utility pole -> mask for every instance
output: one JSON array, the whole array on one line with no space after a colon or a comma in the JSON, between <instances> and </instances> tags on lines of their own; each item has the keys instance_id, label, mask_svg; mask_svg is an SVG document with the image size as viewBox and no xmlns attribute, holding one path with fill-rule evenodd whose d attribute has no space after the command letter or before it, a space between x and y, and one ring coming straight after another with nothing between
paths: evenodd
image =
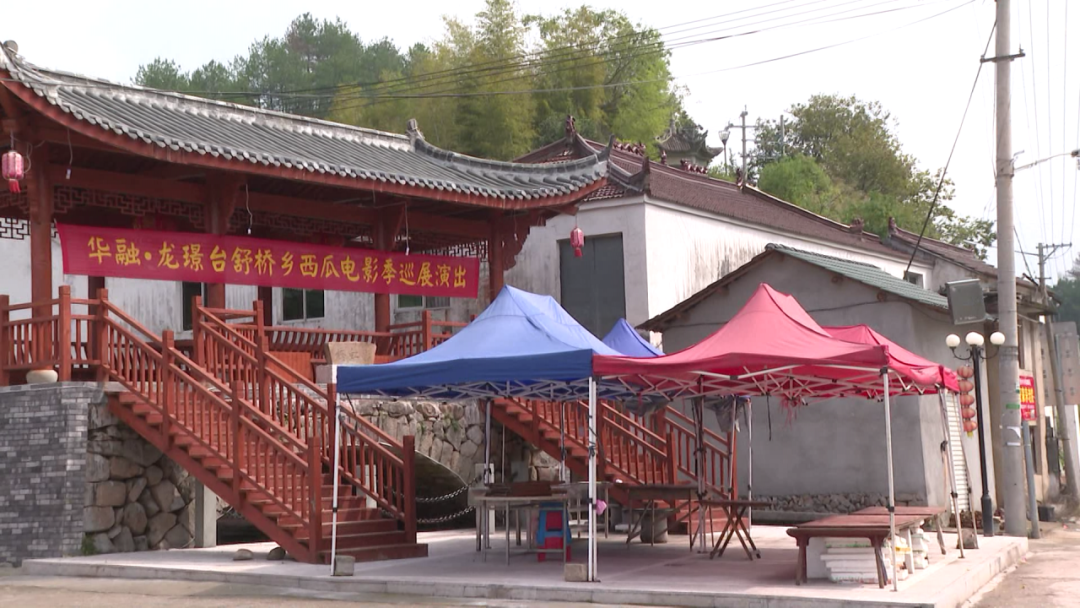
<instances>
[{"instance_id":1,"label":"utility pole","mask_svg":"<svg viewBox=\"0 0 1080 608\"><path fill-rule=\"evenodd\" d=\"M748 182L747 169L747 128L746 123L747 111L745 105L743 110L740 115L741 119L742 141L742 184L740 187L744 186Z\"/></svg>"},{"instance_id":2,"label":"utility pole","mask_svg":"<svg viewBox=\"0 0 1080 608\"><path fill-rule=\"evenodd\" d=\"M1064 454L1066 479L1066 495L1075 499L1080 497L1080 485L1078 477L1078 466L1071 426L1073 417L1069 406L1065 403L1055 334L1051 318L1047 315L1044 325L1054 387L1054 396L1058 422L1056 429ZM1039 285L1043 304L1049 308L1050 302L1045 274L1045 262L1058 249L1071 246L1071 244L1056 244L1046 245L1039 243L1038 248L1039 270Z\"/></svg>"},{"instance_id":3,"label":"utility pole","mask_svg":"<svg viewBox=\"0 0 1080 608\"><path fill-rule=\"evenodd\" d=\"M1005 533L1012 536L1025 536L1027 532L1027 508L1024 486L1025 477L1019 387L1018 324L1016 300L1015 243L1013 233L1013 214L1012 183L1014 171L1011 140L1011 61L1017 57L1010 54L1010 0L996 0L996 22L995 57L982 60L994 62L996 70L996 192L997 204L998 308L999 328L1006 338L999 352L999 399L1004 407L1001 423L1003 479L1002 495L1005 518ZM993 515L983 513L984 518Z\"/></svg>"}]
</instances>

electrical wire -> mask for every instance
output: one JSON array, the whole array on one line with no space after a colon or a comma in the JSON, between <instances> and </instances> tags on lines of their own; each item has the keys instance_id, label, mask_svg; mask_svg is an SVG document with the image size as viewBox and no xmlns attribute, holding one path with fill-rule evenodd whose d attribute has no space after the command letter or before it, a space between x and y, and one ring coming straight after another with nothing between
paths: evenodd
<instances>
[{"instance_id":1,"label":"electrical wire","mask_svg":"<svg viewBox=\"0 0 1080 608\"><path fill-rule=\"evenodd\" d=\"M920 7L924 5L912 5L857 15L839 16L854 11L892 3L899 0L884 0L875 4L848 9L790 23L784 23L720 35L738 28L728 26L705 33L707 37L688 37L661 40L643 45L629 52L621 48L614 48L605 40L591 46L585 46L575 53L556 53L550 56L544 51L539 52L540 59L522 63L504 63L494 68L485 68L477 70L465 69L434 79L421 75L409 82L398 82L395 86L380 82L378 91L362 90L337 95L335 100L339 102L360 99L393 99L395 95L416 93L433 88L442 88L435 93L451 93L460 88L462 78L479 74L494 76L512 74L507 77L483 83L487 86L570 71L576 71L610 63L611 58L627 60L654 55L664 55L674 50L739 37L752 35L789 27L818 25ZM823 10L812 10L746 24L740 27L751 27ZM597 49L602 45L609 46L608 50L585 58L579 53ZM866 0L850 0L837 6L862 2ZM567 63L571 65L556 69L550 68ZM323 98L323 95L309 95L308 98Z\"/></svg>"},{"instance_id":2,"label":"electrical wire","mask_svg":"<svg viewBox=\"0 0 1080 608\"><path fill-rule=\"evenodd\" d=\"M933 216L950 165L962 132L966 118L976 91L984 62L980 61L975 76L958 129L944 167L941 172L935 192L915 245L905 269L905 275L909 271L923 239L927 228ZM983 54L984 57L989 50L997 24L996 19L994 24L991 28Z\"/></svg>"},{"instance_id":3,"label":"electrical wire","mask_svg":"<svg viewBox=\"0 0 1080 608\"><path fill-rule=\"evenodd\" d=\"M538 89L527 89L508 91L484 91L469 93L453 93L388 95L381 97L395 99L457 98L514 95L541 93L564 92L594 89L602 89L651 83L670 80L678 80L705 75L709 75L757 66L797 57L835 48L862 41L893 32L934 19L954 11L975 1L976 0L965 0L963 3L926 17L889 29L827 45L745 64L679 76L581 86ZM355 107L355 105L338 108L343 110Z\"/></svg>"},{"instance_id":4,"label":"electrical wire","mask_svg":"<svg viewBox=\"0 0 1080 608\"><path fill-rule=\"evenodd\" d=\"M704 38L689 37L657 41L630 52L620 49L611 49L588 57L576 56L550 61L546 60L531 64L521 64L496 72L492 75L512 73L509 77L483 83L485 86L551 75L568 71L577 71L610 63L610 58L617 58L623 61L647 56L667 54L674 50L741 37L764 33L784 28L813 26L868 17L926 6L921 4L911 5L855 15L839 16L858 10L896 2L898 0L884 0L875 4L855 8L792 23L786 23L723 35L714 35ZM334 100L338 102L362 99L388 99L395 95L418 92L433 88L441 87L440 93L454 92L461 85L459 77L453 80L441 79L409 85L382 87L377 91L362 90L337 95ZM707 33L718 34L734 28L725 28ZM550 67L570 62L570 65L556 69ZM534 72L525 68L537 68Z\"/></svg>"},{"instance_id":5,"label":"electrical wire","mask_svg":"<svg viewBox=\"0 0 1080 608\"><path fill-rule=\"evenodd\" d=\"M1038 109L1039 105L1037 91L1038 91L1036 63L1036 54L1034 45L1032 0L1028 1L1029 14L1028 18L1029 32L1029 53L1032 65L1032 90L1033 108L1035 120L1036 150L1036 158L1040 158L1042 154L1041 139L1041 128ZM1046 209L1041 180L1036 177L1032 177L1035 182L1040 209L1040 227L1043 241L1047 242L1046 227ZM1038 172L1040 176L1042 167L1033 167L1033 173ZM1053 214L1052 207L1053 203L1051 199L1051 217Z\"/></svg>"}]
</instances>

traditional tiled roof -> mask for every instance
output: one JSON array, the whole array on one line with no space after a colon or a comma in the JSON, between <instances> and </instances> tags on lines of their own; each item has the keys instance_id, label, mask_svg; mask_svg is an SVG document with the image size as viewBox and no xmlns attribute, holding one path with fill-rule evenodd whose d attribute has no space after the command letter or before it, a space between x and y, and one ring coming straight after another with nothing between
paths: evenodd
<instances>
[{"instance_id":1,"label":"traditional tiled roof","mask_svg":"<svg viewBox=\"0 0 1080 608\"><path fill-rule=\"evenodd\" d=\"M657 146L668 153L689 154L698 156L705 160L710 160L720 153L722 149L709 147L705 142L709 131L703 131L700 125L695 124L679 126L673 118L667 130L657 138Z\"/></svg>"},{"instance_id":2,"label":"traditional tiled roof","mask_svg":"<svg viewBox=\"0 0 1080 608\"><path fill-rule=\"evenodd\" d=\"M899 258L904 256L892 248L884 246L877 235L863 231L858 223L850 226L829 219L772 196L751 186L740 188L733 183L652 161L646 163L642 156L616 148L610 153L609 184L603 188L605 199L640 192L643 187L652 199L683 206L753 224L771 227L784 232ZM517 160L536 163L555 155L563 159L570 150L580 158L606 148L603 144L574 136L570 139L549 144ZM639 178L640 188L626 188L620 178L613 173L616 168L640 176L646 166L649 168L647 181ZM597 192L588 200L600 199Z\"/></svg>"},{"instance_id":3,"label":"traditional tiled roof","mask_svg":"<svg viewBox=\"0 0 1080 608\"><path fill-rule=\"evenodd\" d=\"M886 242L894 242L909 251L918 244L919 249L935 257L942 258L992 279L997 277L997 268L980 259L974 251L946 243L935 239L924 237L919 241L919 235L900 228L894 221L890 220L889 225L889 236Z\"/></svg>"},{"instance_id":4,"label":"traditional tiled roof","mask_svg":"<svg viewBox=\"0 0 1080 608\"><path fill-rule=\"evenodd\" d=\"M810 252L777 244L769 244L764 252L742 266L666 311L640 325L641 330L662 331L672 320L694 308L720 289L740 278L767 258L780 255L790 257L906 300L942 311L948 311L948 302L946 297L896 277L871 264Z\"/></svg>"},{"instance_id":5,"label":"traditional tiled roof","mask_svg":"<svg viewBox=\"0 0 1080 608\"><path fill-rule=\"evenodd\" d=\"M73 74L36 67L8 49L0 47L0 83L29 104L37 97L77 120L109 136L120 135L164 149L206 155L235 162L239 171L257 167L299 169L306 175L325 174L505 200L532 200L569 195L593 186L606 177L608 149L575 160L546 164L523 164L484 160L447 151L428 144L412 121L408 135L399 135L131 85L123 85Z\"/></svg>"}]
</instances>

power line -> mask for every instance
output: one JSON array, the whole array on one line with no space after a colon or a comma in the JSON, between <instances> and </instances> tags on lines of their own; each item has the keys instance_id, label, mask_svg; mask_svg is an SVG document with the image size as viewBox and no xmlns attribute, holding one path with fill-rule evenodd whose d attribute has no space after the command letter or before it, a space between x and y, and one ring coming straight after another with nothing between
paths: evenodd
<instances>
[{"instance_id":1,"label":"power line","mask_svg":"<svg viewBox=\"0 0 1080 608\"><path fill-rule=\"evenodd\" d=\"M927 228L932 218L950 165L962 132L965 121L977 88L978 82L984 62L980 60L976 73L960 123L946 162L940 176L939 181L925 219L905 270L905 275L909 271L923 239ZM997 21L991 28L982 57L986 56L996 28Z\"/></svg>"},{"instance_id":2,"label":"power line","mask_svg":"<svg viewBox=\"0 0 1080 608\"><path fill-rule=\"evenodd\" d=\"M507 77L483 83L487 86L537 77L538 74L546 76L568 71L575 71L610 63L608 59L612 57L628 60L667 53L673 50L791 27L810 26L860 18L919 7L922 5L912 5L857 15L841 16L856 10L861 10L892 3L899 0L885 0L875 4L857 7L794 22L769 25L765 24L793 17L835 8L816 9L746 24L739 27L765 26L755 29L720 35L738 28L727 26L701 34L697 38L693 36L655 41L629 52L620 48L613 48L605 41L578 50L585 51L607 45L609 49L591 57L568 53L547 54L544 50L538 53L539 59L526 62L504 62L500 65L476 70L461 68L454 73L436 78L421 75L409 82L398 82L389 86L384 83L378 85L381 91L359 91L338 94L336 100L340 102L357 99L372 99L394 95L418 92L433 88L441 88L434 93L449 93L458 88L463 77L484 74L491 76L513 74ZM862 2L866 0L852 0L837 6ZM557 69L547 68L567 63L571 64Z\"/></svg>"},{"instance_id":3,"label":"power line","mask_svg":"<svg viewBox=\"0 0 1080 608\"><path fill-rule=\"evenodd\" d=\"M670 77L675 80L714 74L752 67L832 49L897 31L947 14L975 1L976 0L965 0L963 3L921 19L906 23L896 27L871 34L815 48L745 64L679 76ZM542 89L527 89L512 91L486 91L470 93L450 93L376 96L376 98L399 99L449 98L495 96L574 91L580 90L599 89L650 83L669 80L669 78L657 78L634 81ZM347 106L340 109L348 109L356 106Z\"/></svg>"},{"instance_id":4,"label":"power line","mask_svg":"<svg viewBox=\"0 0 1080 608\"><path fill-rule=\"evenodd\" d=\"M1035 118L1036 158L1041 157L1041 128L1038 109L1038 99L1037 70L1035 66L1036 56L1034 42L1032 0L1028 1L1029 42L1031 62L1033 67L1032 72L1032 90L1033 110ZM1046 234L1046 209L1041 180L1036 177L1032 177L1039 200L1040 216L1039 223L1043 241L1047 241ZM1041 173L1042 167L1032 174ZM1023 75L1024 62L1020 62ZM1053 214L1052 203L1051 199L1051 217Z\"/></svg>"},{"instance_id":5,"label":"power line","mask_svg":"<svg viewBox=\"0 0 1080 608\"><path fill-rule=\"evenodd\" d=\"M339 96L337 100L356 101L365 100L359 104L340 106L339 111L365 107L389 100L397 99L448 96L457 93L454 89L458 83L453 87L430 93L421 94L416 92L435 85L423 85L415 88L395 91L391 88L388 92L358 92L351 95ZM666 49L647 50L622 56L625 60L647 55L663 53L670 49L754 34L795 25L801 25L801 23L783 24L762 29L681 43L671 46ZM581 87L556 89L544 88L520 92L539 93L562 92L574 90L623 86L627 84L644 84L658 80L648 81L634 81L619 83L610 83L606 85L582 85ZM570 70L578 70L609 62L602 57L583 64L577 64L541 73L545 76ZM510 77L486 83L485 86L536 77L534 73L520 73ZM834 19L831 21L839 21L860 18L876 14L916 8L916 5ZM475 96L483 93L465 94L467 96ZM619 55L619 51L614 51L609 54ZM816 25L827 22L820 21L812 25Z\"/></svg>"}]
</instances>

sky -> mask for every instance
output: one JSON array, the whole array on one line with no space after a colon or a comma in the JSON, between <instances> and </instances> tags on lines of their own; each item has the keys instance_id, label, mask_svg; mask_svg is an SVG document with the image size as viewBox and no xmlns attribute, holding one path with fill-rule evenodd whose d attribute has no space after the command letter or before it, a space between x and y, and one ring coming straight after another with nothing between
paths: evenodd
<instances>
[{"instance_id":1,"label":"sky","mask_svg":"<svg viewBox=\"0 0 1080 608\"><path fill-rule=\"evenodd\" d=\"M671 69L684 93L686 109L719 146L719 133L745 109L749 125L759 118L778 118L791 106L819 93L849 95L880 103L892 114L902 147L925 169L936 170L946 163L959 130L960 136L948 173L957 186L952 208L963 214L996 219L994 176L994 64L983 64L962 131L959 127L995 17L994 0L680 0L675 4L653 0L587 0L595 8L615 8L671 37L748 34L673 50ZM468 21L483 7L483 0L366 2L343 0L308 0L304 3L264 0L260 2L187 0L182 2L48 0L44 2L7 2L0 23L0 40L16 39L23 57L39 65L129 83L140 65L159 57L170 58L189 71L212 59L228 61L264 35L280 36L301 11L319 18L341 18L365 41L388 37L402 48L441 37L444 15ZM1080 0L1012 0L1011 47L1027 55L1012 63L1012 135L1017 167L1080 148ZM1076 213L1080 172L1076 159L1061 157L1017 172L1014 184L1015 217L1020 249L1034 253L1037 243L1078 243L1062 250L1046 264L1048 277L1061 277L1080 253L1079 218ZM583 0L516 0L521 13L548 15L583 4ZM1017 269L1038 273L1034 257L1016 254ZM729 143L741 148L739 130L733 130ZM693 26L671 27L694 20Z\"/></svg>"}]
</instances>

